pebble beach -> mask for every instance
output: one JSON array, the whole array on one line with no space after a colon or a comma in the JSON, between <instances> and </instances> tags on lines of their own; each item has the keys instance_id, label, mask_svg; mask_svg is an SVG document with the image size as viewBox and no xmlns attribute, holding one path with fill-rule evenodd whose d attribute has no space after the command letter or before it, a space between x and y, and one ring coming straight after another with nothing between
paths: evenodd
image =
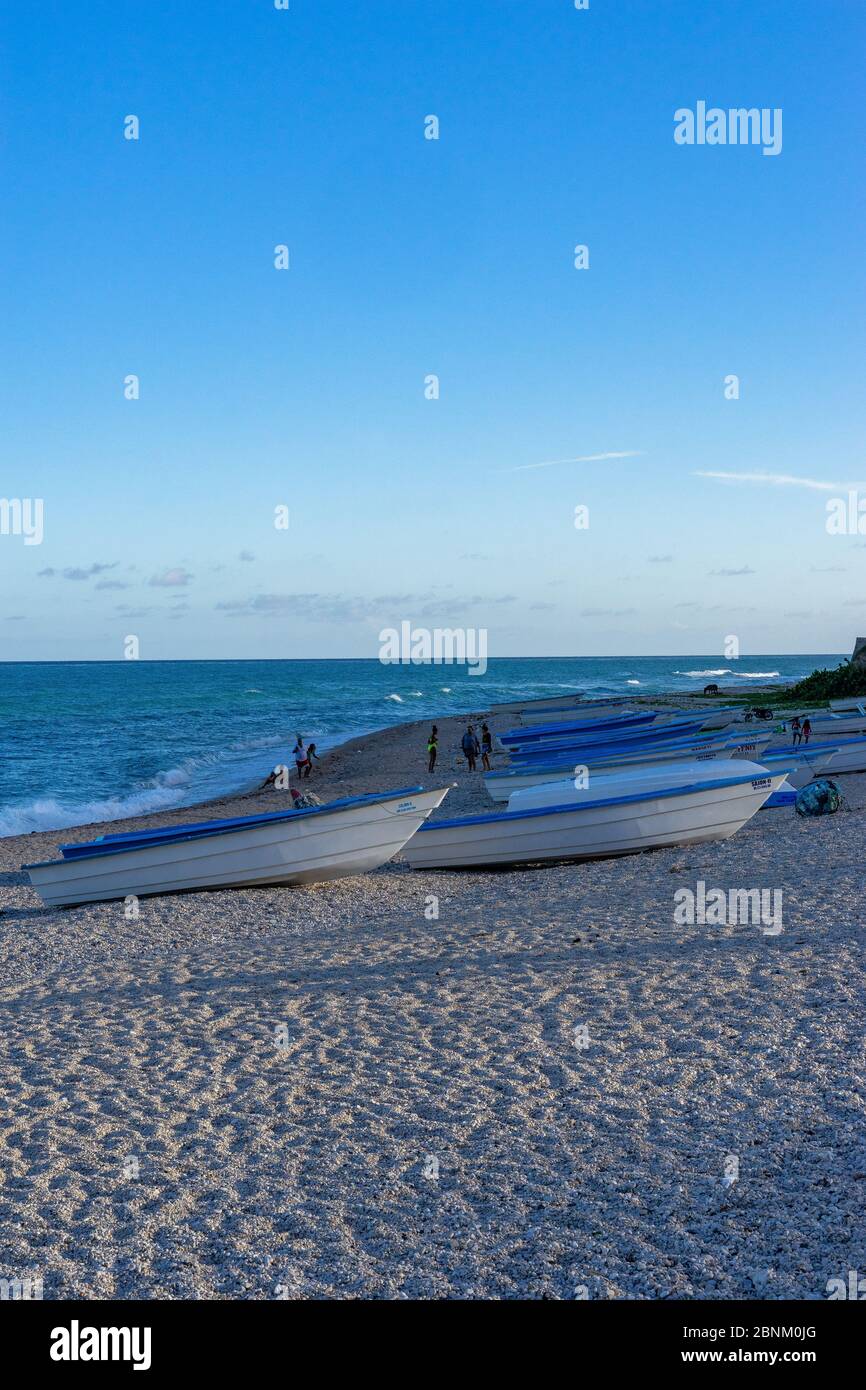
<instances>
[{"instance_id":1,"label":"pebble beach","mask_svg":"<svg viewBox=\"0 0 866 1390\"><path fill-rule=\"evenodd\" d=\"M790 1299L825 1299L828 1281L866 1267L866 1190L863 882L866 774L839 778L845 804L836 815L805 821L789 807L761 812L729 841L578 865L489 873L414 873L400 857L370 875L306 887L223 891L142 900L134 920L115 902L57 911L43 907L19 865L56 856L58 845L104 833L200 820L200 808L0 840L0 1278L40 1278L44 1299ZM413 784L453 786L438 815L493 809L480 781L456 754L465 719L441 719L437 775L426 776L426 724L407 724L353 740L324 755L308 785L323 800ZM674 921L674 892L703 880L710 887L782 890L784 930L771 936L751 926L684 925ZM287 793L271 789L208 803L208 817L284 809ZM514 719L485 710L495 730Z\"/></svg>"}]
</instances>

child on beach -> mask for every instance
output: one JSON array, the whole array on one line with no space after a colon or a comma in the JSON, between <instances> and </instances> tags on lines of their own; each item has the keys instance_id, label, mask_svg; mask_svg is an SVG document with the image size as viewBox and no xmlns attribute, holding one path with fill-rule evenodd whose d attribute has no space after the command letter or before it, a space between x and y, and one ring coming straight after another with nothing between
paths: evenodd
<instances>
[{"instance_id":1,"label":"child on beach","mask_svg":"<svg viewBox=\"0 0 866 1390\"><path fill-rule=\"evenodd\" d=\"M808 717L803 721L802 728L803 743L808 744L810 736L811 736L812 728L810 719Z\"/></svg>"},{"instance_id":2,"label":"child on beach","mask_svg":"<svg viewBox=\"0 0 866 1390\"><path fill-rule=\"evenodd\" d=\"M434 770L438 751L438 731L437 726L433 725L427 744L428 762L428 774L432 774Z\"/></svg>"},{"instance_id":3,"label":"child on beach","mask_svg":"<svg viewBox=\"0 0 866 1390\"><path fill-rule=\"evenodd\" d=\"M484 770L491 771L490 756L492 749L492 735L485 721L482 725L482 737L481 742L482 764Z\"/></svg>"},{"instance_id":4,"label":"child on beach","mask_svg":"<svg viewBox=\"0 0 866 1390\"><path fill-rule=\"evenodd\" d=\"M309 778L314 760L319 761L315 743L311 742L307 748L306 753L306 760L303 766L303 775L305 779ZM302 772L299 767L299 778Z\"/></svg>"},{"instance_id":5,"label":"child on beach","mask_svg":"<svg viewBox=\"0 0 866 1390\"><path fill-rule=\"evenodd\" d=\"M462 736L461 746L467 761L469 770L471 772L476 770L476 760L480 750L480 746L472 725L468 725L466 733Z\"/></svg>"}]
</instances>

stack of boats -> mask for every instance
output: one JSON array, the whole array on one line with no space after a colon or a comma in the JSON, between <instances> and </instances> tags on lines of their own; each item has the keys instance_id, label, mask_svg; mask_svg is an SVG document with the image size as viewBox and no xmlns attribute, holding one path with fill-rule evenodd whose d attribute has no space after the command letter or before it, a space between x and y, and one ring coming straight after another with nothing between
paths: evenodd
<instances>
[{"instance_id":1,"label":"stack of boats","mask_svg":"<svg viewBox=\"0 0 866 1390\"><path fill-rule=\"evenodd\" d=\"M806 718L811 722L811 733L807 749L810 755L826 754L831 763L830 770L833 775L866 771L866 697L856 700L831 701L829 710L810 711L796 710L801 726ZM792 739L791 724L794 714L784 716L775 732L768 749L772 754L784 749L791 749Z\"/></svg>"},{"instance_id":2,"label":"stack of boats","mask_svg":"<svg viewBox=\"0 0 866 1390\"><path fill-rule=\"evenodd\" d=\"M585 860L730 837L760 809L791 804L798 789L830 767L841 754L843 771L866 769L866 718L866 706L856 714L837 712L812 717L813 743L795 748L784 721L766 731L746 720L743 708L633 710L601 701L529 707L520 711L521 724L499 736L500 747L509 754L509 767L485 774L485 784L492 801L508 806L493 813L433 822L421 827L405 849L406 856L415 868L456 868Z\"/></svg>"}]
</instances>

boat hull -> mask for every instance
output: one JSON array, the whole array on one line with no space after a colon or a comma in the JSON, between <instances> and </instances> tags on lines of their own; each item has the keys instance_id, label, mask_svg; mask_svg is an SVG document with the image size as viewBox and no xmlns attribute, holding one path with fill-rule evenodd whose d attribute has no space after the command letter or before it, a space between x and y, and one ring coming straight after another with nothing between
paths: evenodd
<instances>
[{"instance_id":1,"label":"boat hull","mask_svg":"<svg viewBox=\"0 0 866 1390\"><path fill-rule=\"evenodd\" d=\"M403 852L414 869L475 869L590 860L628 855L650 849L727 839L743 826L785 780L782 774L754 779L737 777L694 787L566 807L512 812L433 824L418 832Z\"/></svg>"},{"instance_id":2,"label":"boat hull","mask_svg":"<svg viewBox=\"0 0 866 1390\"><path fill-rule=\"evenodd\" d=\"M822 776L829 770L831 775L835 770L836 748L831 748L825 752L802 752L796 749L793 754L789 751L767 754L765 765L769 771L784 767L787 762L787 779L791 789L798 790L817 777Z\"/></svg>"},{"instance_id":3,"label":"boat hull","mask_svg":"<svg viewBox=\"0 0 866 1390\"><path fill-rule=\"evenodd\" d=\"M193 838L115 848L93 857L71 858L28 867L31 881L47 906L65 906L137 896L231 888L302 884L336 879L373 870L397 854L448 792L444 789L360 801L330 810L325 806L313 814L277 815L260 823Z\"/></svg>"}]
</instances>

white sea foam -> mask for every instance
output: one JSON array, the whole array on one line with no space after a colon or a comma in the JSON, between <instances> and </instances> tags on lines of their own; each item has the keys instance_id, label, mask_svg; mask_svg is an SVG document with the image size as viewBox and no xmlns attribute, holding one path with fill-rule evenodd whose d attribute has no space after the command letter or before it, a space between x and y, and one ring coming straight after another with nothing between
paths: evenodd
<instances>
[{"instance_id":1,"label":"white sea foam","mask_svg":"<svg viewBox=\"0 0 866 1390\"><path fill-rule=\"evenodd\" d=\"M402 703L402 697L398 694L392 693L385 697L386 699L397 702Z\"/></svg>"},{"instance_id":2,"label":"white sea foam","mask_svg":"<svg viewBox=\"0 0 866 1390\"><path fill-rule=\"evenodd\" d=\"M53 798L43 798L19 807L9 807L0 812L0 837L19 835L35 831L59 830L98 822L111 821L168 809L182 802L180 794L165 786L155 786L126 796L73 803L62 803Z\"/></svg>"},{"instance_id":3,"label":"white sea foam","mask_svg":"<svg viewBox=\"0 0 866 1390\"><path fill-rule=\"evenodd\" d=\"M261 759L251 756L241 760L230 755L238 753L252 755L286 743L278 735L236 742L229 752L206 754L187 759L181 765L158 772L147 785L123 795L72 802L50 797L38 797L25 805L0 808L0 838L35 831L58 830L98 822L118 820L165 810L211 797L239 792L254 784L267 771Z\"/></svg>"},{"instance_id":4,"label":"white sea foam","mask_svg":"<svg viewBox=\"0 0 866 1390\"><path fill-rule=\"evenodd\" d=\"M730 668L720 668L718 669L683 671L675 671L674 674L695 678L702 678L727 675L732 673Z\"/></svg>"},{"instance_id":5,"label":"white sea foam","mask_svg":"<svg viewBox=\"0 0 866 1390\"><path fill-rule=\"evenodd\" d=\"M763 679L779 677L779 670L762 672L735 671L731 668L720 668L718 669L683 671L675 671L674 674L694 678L702 678L732 675L745 679Z\"/></svg>"}]
</instances>

